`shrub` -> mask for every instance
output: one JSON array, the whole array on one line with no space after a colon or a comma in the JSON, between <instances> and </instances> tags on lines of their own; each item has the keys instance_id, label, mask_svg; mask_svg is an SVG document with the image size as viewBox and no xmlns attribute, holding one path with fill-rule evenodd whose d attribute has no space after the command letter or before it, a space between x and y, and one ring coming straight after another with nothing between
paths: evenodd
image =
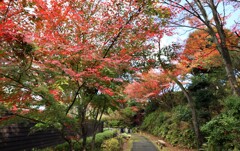
<instances>
[{"instance_id":1,"label":"shrub","mask_svg":"<svg viewBox=\"0 0 240 151\"><path fill-rule=\"evenodd\" d=\"M148 114L149 114L155 111L159 108L159 102L157 101L153 101L149 102L145 109L145 113Z\"/></svg>"},{"instance_id":2,"label":"shrub","mask_svg":"<svg viewBox=\"0 0 240 151\"><path fill-rule=\"evenodd\" d=\"M181 146L190 147L192 147L196 145L195 137L194 132L191 127L191 113L188 107L186 106L180 106L180 105L174 108L173 108L171 112L162 112L158 110L147 115L144 120L142 126L141 124L141 129L145 130L150 133L156 136L160 136L165 138L167 140L172 144L177 144Z\"/></svg>"},{"instance_id":3,"label":"shrub","mask_svg":"<svg viewBox=\"0 0 240 151\"><path fill-rule=\"evenodd\" d=\"M220 114L204 125L201 129L205 134L206 135L208 151L209 150L238 150L240 149L240 143L239 145L240 139L240 98L235 96L231 96L226 99L222 102L224 106L224 111Z\"/></svg>"},{"instance_id":4,"label":"shrub","mask_svg":"<svg viewBox=\"0 0 240 151\"><path fill-rule=\"evenodd\" d=\"M108 139L116 136L117 135L117 131L107 130L101 133L96 134L95 141L95 146L96 150L99 150L101 146L101 145L104 141ZM64 151L69 150L69 145L66 141L65 143L59 145L54 148L55 151ZM82 141L77 142L77 141L74 140L72 141L74 150L81 150L81 147ZM87 140L87 150L90 150L91 145L92 137L88 137Z\"/></svg>"},{"instance_id":5,"label":"shrub","mask_svg":"<svg viewBox=\"0 0 240 151\"><path fill-rule=\"evenodd\" d=\"M65 151L69 150L69 145L66 141L65 143L57 145L58 146L54 147L54 150L59 151Z\"/></svg>"},{"instance_id":6,"label":"shrub","mask_svg":"<svg viewBox=\"0 0 240 151\"><path fill-rule=\"evenodd\" d=\"M141 126L141 129L153 132L154 129L156 125L160 125L164 123L163 122L168 118L168 116L166 112L162 112L156 111L155 112L148 114L145 118Z\"/></svg>"},{"instance_id":7,"label":"shrub","mask_svg":"<svg viewBox=\"0 0 240 151\"><path fill-rule=\"evenodd\" d=\"M114 127L118 127L120 125L120 121L118 120L108 120L107 122L109 127L113 127L112 128Z\"/></svg>"},{"instance_id":8,"label":"shrub","mask_svg":"<svg viewBox=\"0 0 240 151\"><path fill-rule=\"evenodd\" d=\"M121 149L119 140L116 138L110 138L112 139L105 140L102 145L101 147L103 151L120 151L120 149Z\"/></svg>"},{"instance_id":9,"label":"shrub","mask_svg":"<svg viewBox=\"0 0 240 151\"><path fill-rule=\"evenodd\" d=\"M224 107L224 112L225 112L230 115L233 116L238 117L236 118L240 119L240 97L235 96L231 96L227 98L222 102L222 103L225 108Z\"/></svg>"},{"instance_id":10,"label":"shrub","mask_svg":"<svg viewBox=\"0 0 240 151\"><path fill-rule=\"evenodd\" d=\"M172 115L173 120L176 121L177 124L179 121L191 121L191 113L190 109L186 106L178 105L180 106L176 106L172 111L173 114Z\"/></svg>"}]
</instances>

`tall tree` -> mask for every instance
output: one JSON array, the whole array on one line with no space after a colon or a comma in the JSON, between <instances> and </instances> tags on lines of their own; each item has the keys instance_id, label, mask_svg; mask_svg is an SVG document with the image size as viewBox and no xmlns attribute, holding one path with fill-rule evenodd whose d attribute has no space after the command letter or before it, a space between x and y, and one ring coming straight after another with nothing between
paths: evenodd
<instances>
[{"instance_id":1,"label":"tall tree","mask_svg":"<svg viewBox=\"0 0 240 151\"><path fill-rule=\"evenodd\" d=\"M145 98L149 98L160 94L164 89L169 87L173 85L170 83L176 83L183 93L186 98L188 102L189 107L191 110L192 118L192 122L196 138L198 144L197 145L198 149L202 144L203 142L203 138L200 132L200 127L199 125L197 113L195 105L194 100L191 94L184 85L180 78L185 77L185 76L189 71L189 69L185 67L185 66L181 64L182 60L181 59L181 53L175 53L181 48L176 45L161 48L160 42L161 38L157 39L159 40L154 40L157 42L155 48L153 48L154 50L159 49L151 56L154 60L155 64L155 72L149 72L146 77L143 73L142 79L143 77L144 81L142 82L135 82L130 85L126 87L126 91L125 92L131 96L137 98ZM135 92L137 91L138 93Z\"/></svg>"},{"instance_id":2,"label":"tall tree","mask_svg":"<svg viewBox=\"0 0 240 151\"><path fill-rule=\"evenodd\" d=\"M211 35L214 44L216 44L217 49L220 54L222 58L232 91L235 95L240 95L240 88L233 70L232 60L229 53L229 49L227 46L227 38L226 33L224 29L229 16L235 12L226 11L231 8L231 10L235 9L236 11L239 7L239 2L222 0L205 0L207 1L195 0L176 1L170 0L162 0L161 2L165 5L169 6L171 8L172 12L175 16L170 23L174 26L187 27L195 29L199 29L204 30Z\"/></svg>"}]
</instances>

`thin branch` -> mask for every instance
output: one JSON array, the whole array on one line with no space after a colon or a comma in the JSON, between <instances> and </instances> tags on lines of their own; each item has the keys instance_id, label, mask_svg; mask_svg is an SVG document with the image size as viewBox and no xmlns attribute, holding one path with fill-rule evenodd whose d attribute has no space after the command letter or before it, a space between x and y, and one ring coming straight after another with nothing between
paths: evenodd
<instances>
[{"instance_id":1,"label":"thin branch","mask_svg":"<svg viewBox=\"0 0 240 151\"><path fill-rule=\"evenodd\" d=\"M25 70L26 71L30 69L32 65L33 59L33 57L31 53L30 55L30 59L31 57L30 62L28 66Z\"/></svg>"},{"instance_id":2,"label":"thin branch","mask_svg":"<svg viewBox=\"0 0 240 151\"><path fill-rule=\"evenodd\" d=\"M122 26L120 28L118 33L113 39L111 45L107 48L103 57L104 58L106 58L108 53L109 53L110 49L112 49L113 45L114 47L115 41L116 43L119 37L120 37L125 26L129 24L132 20L134 17L139 15L141 11L143 6L141 6L141 8L140 6L137 12L137 13L134 14L130 16L126 23Z\"/></svg>"},{"instance_id":3,"label":"thin branch","mask_svg":"<svg viewBox=\"0 0 240 151\"><path fill-rule=\"evenodd\" d=\"M7 15L9 11L12 0L10 0L8 4L8 6L6 12L5 11L4 16L3 20L6 21Z\"/></svg>"},{"instance_id":4,"label":"thin branch","mask_svg":"<svg viewBox=\"0 0 240 151\"><path fill-rule=\"evenodd\" d=\"M182 34L180 34L180 36L185 35L185 34L190 32L196 29L193 28L188 30L187 30ZM200 29L203 30L205 29Z\"/></svg>"},{"instance_id":5,"label":"thin branch","mask_svg":"<svg viewBox=\"0 0 240 151\"><path fill-rule=\"evenodd\" d=\"M23 83L18 80L15 79L9 76L2 73L0 73L0 75L8 79L10 79L10 80L15 82L21 85L26 88L26 87ZM27 86L27 88L28 88L28 87Z\"/></svg>"},{"instance_id":6,"label":"thin branch","mask_svg":"<svg viewBox=\"0 0 240 151\"><path fill-rule=\"evenodd\" d=\"M69 107L67 109L66 114L66 116L76 101L77 97L79 93L79 92L83 86L84 86L86 82L83 82L78 88L78 90L76 92L73 100Z\"/></svg>"},{"instance_id":7,"label":"thin branch","mask_svg":"<svg viewBox=\"0 0 240 151\"><path fill-rule=\"evenodd\" d=\"M240 36L235 30L235 34L238 35L236 36L240 38Z\"/></svg>"},{"instance_id":8,"label":"thin branch","mask_svg":"<svg viewBox=\"0 0 240 151\"><path fill-rule=\"evenodd\" d=\"M20 114L12 113L12 115L16 115L15 116L23 118L31 121L40 123L50 125L42 121L32 118L21 115Z\"/></svg>"},{"instance_id":9,"label":"thin branch","mask_svg":"<svg viewBox=\"0 0 240 151\"><path fill-rule=\"evenodd\" d=\"M182 9L187 12L191 15L195 16L196 17L204 24L209 27L210 25L209 26L210 21L208 20L206 12L204 8L198 0L194 0L197 5L197 6L202 14L200 14L200 13L196 11L196 7L195 9L188 0L187 1L188 4L191 8L191 10L187 8L179 3L174 3L174 1L170 0L169 1L169 2L173 2L174 4L169 3L165 1L164 2L165 4L178 8ZM193 27L185 25L180 26L182 27L193 28ZM196 28L197 29L203 30L204 29ZM203 17L203 18L201 17L202 15ZM180 25L179 23L178 25Z\"/></svg>"},{"instance_id":10,"label":"thin branch","mask_svg":"<svg viewBox=\"0 0 240 151\"><path fill-rule=\"evenodd\" d=\"M199 28L198 26L203 26L201 25L200 25L193 27L189 25L185 25L174 22L168 22L171 24L173 25L169 25L165 26L167 27L179 27L188 28L202 30L207 31L207 30L203 28ZM174 25L177 25L175 26L171 26Z\"/></svg>"}]
</instances>

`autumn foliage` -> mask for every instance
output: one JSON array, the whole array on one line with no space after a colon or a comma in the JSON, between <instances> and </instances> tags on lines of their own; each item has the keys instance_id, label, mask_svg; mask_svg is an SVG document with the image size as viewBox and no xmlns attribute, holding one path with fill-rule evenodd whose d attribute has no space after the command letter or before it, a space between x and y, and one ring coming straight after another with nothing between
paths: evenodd
<instances>
[{"instance_id":1,"label":"autumn foliage","mask_svg":"<svg viewBox=\"0 0 240 151\"><path fill-rule=\"evenodd\" d=\"M156 70L151 70L147 73L144 73L140 75L139 76L139 80L134 82L127 85L124 92L131 98L135 99L140 102L146 102L146 100L150 98L154 98L159 96L163 90L169 88L171 85L170 79L164 74L163 74Z\"/></svg>"},{"instance_id":2,"label":"autumn foliage","mask_svg":"<svg viewBox=\"0 0 240 151\"><path fill-rule=\"evenodd\" d=\"M205 69L209 69L213 67L219 67L223 65L222 59L217 49L217 47L213 39L208 33L203 30L197 30L189 35L189 37L186 42L185 48L182 54L182 58L183 62L188 68L193 69L191 68ZM227 41L227 46L230 51L230 53L234 51L236 51L236 47L238 43L239 39L235 34L228 30L224 30L226 31Z\"/></svg>"},{"instance_id":3,"label":"autumn foliage","mask_svg":"<svg viewBox=\"0 0 240 151\"><path fill-rule=\"evenodd\" d=\"M24 118L43 123L47 126L55 127L63 132L66 125L71 125L72 130L79 131L84 135L84 130L83 126L86 119L93 118L98 121L102 114L107 112L110 107L113 111L126 102L126 98L122 91L128 80L125 76L141 69L142 67L133 64L138 61L143 63L148 59L140 56L152 48L150 41L155 37L162 36L164 32L171 34L168 29L163 27L170 15L170 10L162 7L156 3L148 1L102 1L88 0L90 1L76 0L71 1L63 0L23 0L17 1L7 0L0 2L0 80L0 101L7 111L11 112L18 117ZM154 96L158 94L157 81L153 81L148 90L148 96L152 96L150 87L155 89ZM155 21L153 15L158 15L163 18ZM63 137L68 140L69 139L64 132ZM83 137L86 142L86 136ZM85 114L89 112L92 114Z\"/></svg>"},{"instance_id":4,"label":"autumn foliage","mask_svg":"<svg viewBox=\"0 0 240 151\"><path fill-rule=\"evenodd\" d=\"M130 61L136 59L135 54L147 49L151 46L145 42L156 34L153 33L160 33L159 23L154 23L145 12L147 11L146 2L138 2L126 1L123 3L112 1L83 1L79 0L71 1L50 1L46 2L41 0L24 0L22 1L1 1L0 7L1 11L0 38L1 36L1 62L0 75L2 79L1 86L3 94L0 99L5 102L9 102L22 103L27 100L33 104L32 100L35 100L37 96L43 99L49 100L53 97L56 101L70 103L74 96L68 96L67 87L75 91L80 87L91 88L96 88L104 94L111 96L115 95L113 83L121 83L124 81L118 76L128 70L131 70ZM10 82L17 86L12 89L13 93L7 93L2 89L9 89Z\"/></svg>"}]
</instances>

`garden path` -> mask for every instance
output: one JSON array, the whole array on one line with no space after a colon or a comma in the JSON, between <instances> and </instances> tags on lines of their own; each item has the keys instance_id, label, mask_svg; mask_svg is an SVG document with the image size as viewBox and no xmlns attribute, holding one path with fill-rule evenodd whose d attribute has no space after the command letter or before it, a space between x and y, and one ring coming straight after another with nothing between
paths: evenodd
<instances>
[{"instance_id":1,"label":"garden path","mask_svg":"<svg viewBox=\"0 0 240 151\"><path fill-rule=\"evenodd\" d=\"M158 150L152 142L150 141L145 137L138 134L133 134L132 137L133 141L132 150L130 151L158 151Z\"/></svg>"}]
</instances>

